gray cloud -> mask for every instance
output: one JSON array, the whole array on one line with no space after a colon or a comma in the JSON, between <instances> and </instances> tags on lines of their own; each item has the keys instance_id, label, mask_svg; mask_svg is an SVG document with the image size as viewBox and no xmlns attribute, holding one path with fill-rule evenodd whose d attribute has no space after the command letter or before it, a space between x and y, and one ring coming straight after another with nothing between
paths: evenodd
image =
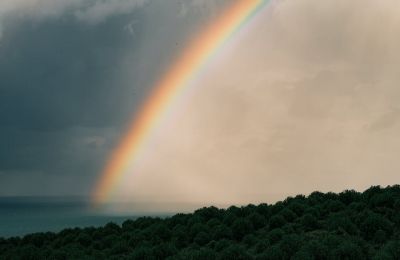
<instances>
[{"instance_id":1,"label":"gray cloud","mask_svg":"<svg viewBox=\"0 0 400 260\"><path fill-rule=\"evenodd\" d=\"M33 17L38 18L46 18L63 14L66 10L77 7L82 5L84 1L80 0L71 0L67 1L61 0L5 0L0 3L0 17L11 14L14 15Z\"/></svg>"},{"instance_id":2,"label":"gray cloud","mask_svg":"<svg viewBox=\"0 0 400 260\"><path fill-rule=\"evenodd\" d=\"M76 12L76 16L78 20L83 21L90 24L94 24L102 22L106 19L111 16L125 14L129 14L132 10L136 8L144 5L148 0L113 0L111 1L97 1L85 9L84 10L80 10Z\"/></svg>"},{"instance_id":3,"label":"gray cloud","mask_svg":"<svg viewBox=\"0 0 400 260\"><path fill-rule=\"evenodd\" d=\"M372 131L377 131L382 130L389 129L396 126L400 121L400 109L396 107L392 107L387 111L382 111L382 115L378 115L376 120L371 122L368 128Z\"/></svg>"},{"instance_id":4,"label":"gray cloud","mask_svg":"<svg viewBox=\"0 0 400 260\"><path fill-rule=\"evenodd\" d=\"M97 0L91 0L87 1L81 0L67 0L69 1L61 0L5 0L0 3L0 15L6 15L9 13L22 15L34 18L47 18L61 15L69 11L76 13L77 17L85 21L95 22L103 21L110 16L130 13L134 9L143 5L148 0Z\"/></svg>"},{"instance_id":5,"label":"gray cloud","mask_svg":"<svg viewBox=\"0 0 400 260\"><path fill-rule=\"evenodd\" d=\"M92 25L103 22L112 17L115 16L130 14L133 10L144 5L148 0L67 0L5 0L0 2L0 41L2 34L2 23L9 18L15 18L28 19L36 21L44 21L48 19L56 19L68 14L74 16L79 21Z\"/></svg>"}]
</instances>

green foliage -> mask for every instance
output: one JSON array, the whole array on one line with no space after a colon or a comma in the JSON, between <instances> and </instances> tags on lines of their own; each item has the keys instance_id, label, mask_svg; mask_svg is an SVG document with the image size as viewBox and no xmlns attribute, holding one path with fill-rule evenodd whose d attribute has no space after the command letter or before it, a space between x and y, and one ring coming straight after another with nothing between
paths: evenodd
<instances>
[{"instance_id":1,"label":"green foliage","mask_svg":"<svg viewBox=\"0 0 400 260\"><path fill-rule=\"evenodd\" d=\"M318 221L316 217L315 216L308 213L307 213L300 218L300 222L303 227L305 231L311 231L317 228L318 224Z\"/></svg>"},{"instance_id":2,"label":"green foliage","mask_svg":"<svg viewBox=\"0 0 400 260\"><path fill-rule=\"evenodd\" d=\"M347 190L338 194L314 192L308 197L302 196L290 197L273 205L264 204L241 207L232 206L227 209L219 209L215 207L202 208L191 214L180 214L167 218L142 217L135 220L127 220L120 226L112 222L100 228L66 229L58 233L40 233L6 239L0 238L0 259L160 259L372 259L400 259L400 185L385 187L374 186L362 193L351 190Z\"/></svg>"},{"instance_id":3,"label":"green foliage","mask_svg":"<svg viewBox=\"0 0 400 260\"><path fill-rule=\"evenodd\" d=\"M233 235L236 240L241 240L246 234L251 233L253 232L253 228L254 229L252 224L248 219L244 218L239 218L235 220L235 221L232 225L232 229Z\"/></svg>"},{"instance_id":4,"label":"green foliage","mask_svg":"<svg viewBox=\"0 0 400 260\"><path fill-rule=\"evenodd\" d=\"M278 228L282 227L286 222L285 218L281 215L279 214L277 214L271 217L269 222L270 226L271 229Z\"/></svg>"},{"instance_id":5,"label":"green foliage","mask_svg":"<svg viewBox=\"0 0 400 260\"><path fill-rule=\"evenodd\" d=\"M194 239L194 243L195 243L200 246L204 246L205 245L210 241L210 237L208 233L202 231L198 233L197 234Z\"/></svg>"},{"instance_id":6,"label":"green foliage","mask_svg":"<svg viewBox=\"0 0 400 260\"><path fill-rule=\"evenodd\" d=\"M376 255L375 254L374 259L380 259L384 260L395 259L400 259L400 240L395 240L397 241L392 241L386 244L382 247L380 249Z\"/></svg>"}]
</instances>

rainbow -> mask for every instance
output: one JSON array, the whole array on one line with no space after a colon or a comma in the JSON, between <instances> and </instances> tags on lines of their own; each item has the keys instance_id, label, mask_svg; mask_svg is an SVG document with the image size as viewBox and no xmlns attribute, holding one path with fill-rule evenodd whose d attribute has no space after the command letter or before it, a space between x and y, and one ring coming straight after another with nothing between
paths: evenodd
<instances>
[{"instance_id":1,"label":"rainbow","mask_svg":"<svg viewBox=\"0 0 400 260\"><path fill-rule=\"evenodd\" d=\"M111 195L112 191L122 177L129 172L129 167L131 163L137 156L146 140L165 114L169 107L180 94L189 84L219 49L257 13L264 6L270 1L268 0L236 0L231 2L226 10L201 33L191 41L187 48L154 87L153 91L131 125L127 134L122 140L117 148L113 153L93 193L93 199L96 204L105 203Z\"/></svg>"}]
</instances>

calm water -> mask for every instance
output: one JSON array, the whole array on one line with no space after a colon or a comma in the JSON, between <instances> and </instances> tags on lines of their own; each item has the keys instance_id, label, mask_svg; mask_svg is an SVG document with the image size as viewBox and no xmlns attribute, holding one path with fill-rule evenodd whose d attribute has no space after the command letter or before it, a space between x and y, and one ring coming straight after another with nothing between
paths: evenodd
<instances>
[{"instance_id":1,"label":"calm water","mask_svg":"<svg viewBox=\"0 0 400 260\"><path fill-rule=\"evenodd\" d=\"M66 228L79 227L100 226L112 222L120 224L127 219L134 219L138 216L130 215L109 215L102 213L96 212L90 208L88 203L81 199L61 198L32 198L0 198L0 237L22 236L23 235L36 232L45 232L49 231L56 232Z\"/></svg>"}]
</instances>

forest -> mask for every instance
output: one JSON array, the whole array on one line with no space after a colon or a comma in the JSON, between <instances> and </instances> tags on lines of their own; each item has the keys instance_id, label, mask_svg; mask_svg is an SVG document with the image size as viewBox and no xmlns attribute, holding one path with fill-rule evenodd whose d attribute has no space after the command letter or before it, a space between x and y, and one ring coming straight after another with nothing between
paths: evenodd
<instances>
[{"instance_id":1,"label":"forest","mask_svg":"<svg viewBox=\"0 0 400 260\"><path fill-rule=\"evenodd\" d=\"M328 193L314 192L307 196L299 195L287 198L274 204L247 205L242 207L232 206L226 209L211 207L201 208L189 214L177 214L168 218L143 217L133 220L127 220L121 225L110 223L102 227L76 228L66 229L57 233L39 233L5 239L0 239L0 259L400 259L400 185L384 187L373 186L363 192L348 190L338 193Z\"/></svg>"}]
</instances>

